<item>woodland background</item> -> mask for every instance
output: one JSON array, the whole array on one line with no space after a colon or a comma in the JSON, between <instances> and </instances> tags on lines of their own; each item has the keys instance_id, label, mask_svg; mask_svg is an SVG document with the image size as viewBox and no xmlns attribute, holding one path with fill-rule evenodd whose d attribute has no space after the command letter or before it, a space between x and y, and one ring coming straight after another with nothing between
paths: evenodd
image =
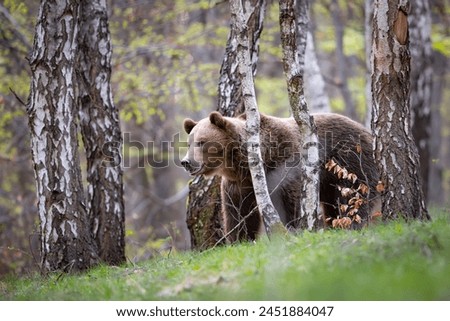
<instances>
[{"instance_id":1,"label":"woodland background","mask_svg":"<svg viewBox=\"0 0 450 321\"><path fill-rule=\"evenodd\" d=\"M203 117L216 108L217 81L229 30L229 7L227 1L197 1L183 0L169 1L109 0L108 4L110 29L113 43L113 58L112 85L115 103L120 111L122 132L124 137L124 178L127 246L126 255L132 261L145 259L167 250L185 250L191 247L185 221L188 176L178 164L185 150L177 147L186 137L182 130L182 122L185 117L197 119ZM39 1L2 0L0 7L0 275L11 273L21 274L37 268L39 251L39 233L34 176L31 161L28 122L25 108L10 90L26 102L29 93L30 73L27 57L31 49ZM332 111L345 114L363 123L367 120L366 99L365 4L363 0L347 1L321 0L311 2L310 17L317 58L324 79ZM448 87L450 80L450 5L444 0L430 0L432 19L431 35L433 52L432 120L431 129L431 167L428 190L428 204L448 206L450 200L450 91ZM260 44L260 54L256 84L258 104L262 112L285 117L290 113L281 59L277 2L269 1Z\"/></svg>"}]
</instances>

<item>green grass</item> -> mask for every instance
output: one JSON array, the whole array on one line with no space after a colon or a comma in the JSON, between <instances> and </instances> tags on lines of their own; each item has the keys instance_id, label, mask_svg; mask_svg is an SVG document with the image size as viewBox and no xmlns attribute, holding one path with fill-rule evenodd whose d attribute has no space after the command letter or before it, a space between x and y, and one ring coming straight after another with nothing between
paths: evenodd
<instances>
[{"instance_id":1,"label":"green grass","mask_svg":"<svg viewBox=\"0 0 450 321\"><path fill-rule=\"evenodd\" d=\"M305 232L298 235L288 235L269 240L264 238L255 243L248 243L218 248L201 253L191 252L167 255L134 265L130 264L122 267L101 266L79 275L67 275L55 274L44 278L38 275L21 278L9 278L0 281L0 300L7 300L450 300L450 215L441 211L434 214L433 222L394 222L383 224L359 231L330 230L316 233Z\"/></svg>"}]
</instances>

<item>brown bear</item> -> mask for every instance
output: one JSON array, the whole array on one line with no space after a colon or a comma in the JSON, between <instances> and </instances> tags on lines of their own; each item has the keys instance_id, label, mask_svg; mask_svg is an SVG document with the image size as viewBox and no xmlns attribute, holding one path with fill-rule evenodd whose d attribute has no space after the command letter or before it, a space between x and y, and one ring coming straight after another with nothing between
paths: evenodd
<instances>
[{"instance_id":1,"label":"brown bear","mask_svg":"<svg viewBox=\"0 0 450 321\"><path fill-rule=\"evenodd\" d=\"M245 117L232 118L223 116L217 112L212 112L209 117L196 122L191 119L184 119L184 129L189 134L187 155L180 163L192 175L218 175L222 177L221 189L224 232L230 242L246 239L254 240L261 231L262 222L258 211L247 160ZM320 193L321 210L326 218L338 218L342 216L341 205L347 203L343 196L342 189L362 185L374 192L378 178L372 152L372 137L369 131L358 123L344 116L330 113L312 114L317 128L319 143ZM260 132L261 152L271 199L283 223L289 228L295 228L299 216L300 198L299 188L300 162L307 154L307 150L300 145L300 131L294 118L279 118L261 114ZM364 225L375 202L366 200L362 201L358 209L358 226ZM350 179L345 179L330 166L330 160L352 175Z\"/></svg>"}]
</instances>

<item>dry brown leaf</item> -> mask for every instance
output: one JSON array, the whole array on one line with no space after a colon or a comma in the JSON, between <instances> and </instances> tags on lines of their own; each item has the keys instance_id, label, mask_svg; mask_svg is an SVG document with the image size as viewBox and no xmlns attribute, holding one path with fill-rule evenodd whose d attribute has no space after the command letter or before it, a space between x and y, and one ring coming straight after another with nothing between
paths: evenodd
<instances>
[{"instance_id":1,"label":"dry brown leaf","mask_svg":"<svg viewBox=\"0 0 450 321\"><path fill-rule=\"evenodd\" d=\"M347 209L348 209L348 205L344 204L342 204L341 203L340 208L341 213L346 213Z\"/></svg>"},{"instance_id":2,"label":"dry brown leaf","mask_svg":"<svg viewBox=\"0 0 450 321\"><path fill-rule=\"evenodd\" d=\"M361 217L359 215L355 215L354 219L353 220L359 224L361 223Z\"/></svg>"},{"instance_id":3,"label":"dry brown leaf","mask_svg":"<svg viewBox=\"0 0 450 321\"><path fill-rule=\"evenodd\" d=\"M333 169L333 173L335 174L338 174L342 169L342 167L341 167L337 164L336 164Z\"/></svg>"},{"instance_id":4,"label":"dry brown leaf","mask_svg":"<svg viewBox=\"0 0 450 321\"><path fill-rule=\"evenodd\" d=\"M372 219L380 217L382 217L382 213L380 211L376 211L378 212L375 212L370 216Z\"/></svg>"},{"instance_id":5,"label":"dry brown leaf","mask_svg":"<svg viewBox=\"0 0 450 321\"><path fill-rule=\"evenodd\" d=\"M341 218L337 218L333 220L332 225L333 228L338 228L347 229L351 226L352 220L348 217L345 217Z\"/></svg>"},{"instance_id":6,"label":"dry brown leaf","mask_svg":"<svg viewBox=\"0 0 450 321\"><path fill-rule=\"evenodd\" d=\"M358 192L359 191L363 194L368 194L369 190L369 187L366 185L362 183L360 183L358 188Z\"/></svg>"},{"instance_id":7,"label":"dry brown leaf","mask_svg":"<svg viewBox=\"0 0 450 321\"><path fill-rule=\"evenodd\" d=\"M325 165L326 170L330 171L334 170L332 169L338 164L332 159L330 159Z\"/></svg>"},{"instance_id":8,"label":"dry brown leaf","mask_svg":"<svg viewBox=\"0 0 450 321\"><path fill-rule=\"evenodd\" d=\"M343 188L339 191L341 191L341 195L344 197L349 197L354 191L353 189L349 188Z\"/></svg>"},{"instance_id":9,"label":"dry brown leaf","mask_svg":"<svg viewBox=\"0 0 450 321\"><path fill-rule=\"evenodd\" d=\"M359 144L356 144L356 150L359 155L362 151L362 149L361 144L357 143Z\"/></svg>"},{"instance_id":10,"label":"dry brown leaf","mask_svg":"<svg viewBox=\"0 0 450 321\"><path fill-rule=\"evenodd\" d=\"M338 178L341 179L347 179L348 176L348 172L346 168L344 168L340 167L339 171L337 173Z\"/></svg>"},{"instance_id":11,"label":"dry brown leaf","mask_svg":"<svg viewBox=\"0 0 450 321\"><path fill-rule=\"evenodd\" d=\"M358 178L356 174L352 173L351 173L347 175L349 176L348 177L347 179L353 183L355 183L356 182Z\"/></svg>"},{"instance_id":12,"label":"dry brown leaf","mask_svg":"<svg viewBox=\"0 0 450 321\"><path fill-rule=\"evenodd\" d=\"M364 203L364 199L360 198L355 201L353 206L357 209L359 209Z\"/></svg>"},{"instance_id":13,"label":"dry brown leaf","mask_svg":"<svg viewBox=\"0 0 450 321\"><path fill-rule=\"evenodd\" d=\"M348 216L353 216L358 212L358 208L353 208L348 212Z\"/></svg>"},{"instance_id":14,"label":"dry brown leaf","mask_svg":"<svg viewBox=\"0 0 450 321\"><path fill-rule=\"evenodd\" d=\"M376 187L377 192L381 193L382 192L386 189L385 188L384 184L380 181L379 181Z\"/></svg>"},{"instance_id":15,"label":"dry brown leaf","mask_svg":"<svg viewBox=\"0 0 450 321\"><path fill-rule=\"evenodd\" d=\"M356 194L355 196L351 198L348 202L349 205L353 205L354 207L354 205L357 201L361 199L360 196L360 194Z\"/></svg>"}]
</instances>

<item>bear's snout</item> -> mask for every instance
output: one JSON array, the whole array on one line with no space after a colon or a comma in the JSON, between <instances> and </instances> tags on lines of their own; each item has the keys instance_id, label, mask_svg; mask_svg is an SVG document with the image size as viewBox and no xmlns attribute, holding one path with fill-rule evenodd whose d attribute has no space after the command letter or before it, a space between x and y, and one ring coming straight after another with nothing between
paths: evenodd
<instances>
[{"instance_id":1,"label":"bear's snout","mask_svg":"<svg viewBox=\"0 0 450 321\"><path fill-rule=\"evenodd\" d=\"M196 175L200 173L203 169L203 168L202 164L196 163L198 162L192 161L187 156L181 160L181 164L187 172L189 172L190 175Z\"/></svg>"},{"instance_id":2,"label":"bear's snout","mask_svg":"<svg viewBox=\"0 0 450 321\"><path fill-rule=\"evenodd\" d=\"M192 167L190 160L186 158L183 158L181 161L181 165L185 168L185 170L189 171L193 168Z\"/></svg>"}]
</instances>

